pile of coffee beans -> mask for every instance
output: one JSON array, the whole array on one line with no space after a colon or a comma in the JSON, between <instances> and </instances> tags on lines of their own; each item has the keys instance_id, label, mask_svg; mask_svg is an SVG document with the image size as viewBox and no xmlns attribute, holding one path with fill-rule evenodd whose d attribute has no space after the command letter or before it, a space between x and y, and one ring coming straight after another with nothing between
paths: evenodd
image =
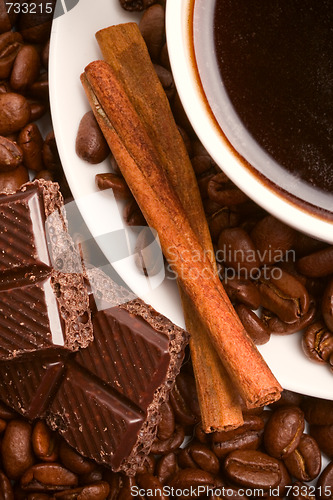
<instances>
[{"instance_id":1,"label":"pile of coffee beans","mask_svg":"<svg viewBox=\"0 0 333 500\"><path fill-rule=\"evenodd\" d=\"M134 477L113 472L83 457L67 445L59 435L52 432L42 421L28 422L0 403L1 460L2 468L0 472L0 498L7 500L56 500L123 500L137 497L141 499L160 498L232 498L240 500L255 499L260 497L281 498L286 497L319 500L333 499L333 462L328 460L333 460L333 402L301 396L284 390L281 400L268 408L251 411L244 410L244 426L234 430L204 434L200 425L200 413L191 363L188 356L177 379L169 400L162 408L162 417L150 455Z\"/></svg>"},{"instance_id":2,"label":"pile of coffee beans","mask_svg":"<svg viewBox=\"0 0 333 500\"><path fill-rule=\"evenodd\" d=\"M47 2L43 0L37 6L34 2L11 3L0 0L0 192L7 192L15 190L30 179L37 178L43 178L47 180L55 180L59 182L65 195L70 195L62 170L52 129L49 110L48 70L49 40L53 8L55 4L55 0ZM43 138L41 131L45 134Z\"/></svg>"}]
</instances>

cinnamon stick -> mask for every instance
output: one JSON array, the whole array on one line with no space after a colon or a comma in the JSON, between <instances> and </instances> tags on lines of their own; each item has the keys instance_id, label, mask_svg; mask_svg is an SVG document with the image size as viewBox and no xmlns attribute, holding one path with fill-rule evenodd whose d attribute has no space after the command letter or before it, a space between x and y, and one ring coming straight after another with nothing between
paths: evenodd
<instances>
[{"instance_id":1,"label":"cinnamon stick","mask_svg":"<svg viewBox=\"0 0 333 500\"><path fill-rule=\"evenodd\" d=\"M110 65L124 88L156 148L159 160L181 201L193 229L217 273L213 247L195 175L185 146L175 122L165 93L153 67L146 45L136 23L129 23L105 28L95 34L104 58ZM181 286L180 291L186 327L190 334L190 347L202 418L202 426L205 432L236 428L243 424L243 418L238 395L211 342L204 326Z\"/></svg>"},{"instance_id":2,"label":"cinnamon stick","mask_svg":"<svg viewBox=\"0 0 333 500\"><path fill-rule=\"evenodd\" d=\"M156 151L139 116L110 66L103 61L95 61L86 67L81 79L94 113L119 166L149 225L157 230L164 254L172 265L183 287L193 304L208 332L211 340L220 358L244 400L250 408L273 402L280 397L281 387L246 333L240 321L231 311L230 303L209 259L203 250L187 218L182 205L163 169L160 165Z\"/></svg>"}]
</instances>

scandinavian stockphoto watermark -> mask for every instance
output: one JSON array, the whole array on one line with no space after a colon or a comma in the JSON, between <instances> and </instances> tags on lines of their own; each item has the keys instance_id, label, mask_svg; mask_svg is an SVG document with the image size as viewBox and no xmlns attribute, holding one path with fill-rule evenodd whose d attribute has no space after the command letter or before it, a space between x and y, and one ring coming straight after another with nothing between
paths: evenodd
<instances>
[{"instance_id":1,"label":"scandinavian stockphoto watermark","mask_svg":"<svg viewBox=\"0 0 333 500\"><path fill-rule=\"evenodd\" d=\"M60 214L54 213L46 220L46 231L53 268L63 272L83 272L83 267L93 266L101 269L111 265L118 274L113 279L120 284L127 283L131 286L135 283L134 293L139 296L157 289L166 280L188 279L195 280L211 280L212 274L211 262L216 259L220 279L225 283L234 279L257 280L280 279L283 271L276 264L283 262L294 262L296 258L294 250L284 250L274 249L268 244L265 251L250 251L227 246L216 251L212 250L192 251L190 257L192 265L183 266L177 247L171 245L168 249L168 261L165 266L164 259L157 232L146 226L130 227L122 220L121 208L115 199L112 189L95 193L65 204L64 215L68 223L68 231L63 231ZM81 215L84 211L89 226L95 231L92 235Z\"/></svg>"},{"instance_id":2,"label":"scandinavian stockphoto watermark","mask_svg":"<svg viewBox=\"0 0 333 500\"><path fill-rule=\"evenodd\" d=\"M285 250L277 249L268 244L267 249L263 251L236 249L228 245L215 251L211 250L204 250L201 252L192 252L192 260L193 264L203 259L208 262L212 262L214 258L218 266L218 272L220 279L226 283L230 280L237 278L248 280L269 279L269 278L278 279L282 278L282 270L275 265L282 262L286 263L295 262L296 258L296 254L293 249ZM181 274L182 270L182 266L175 266L178 259L177 247L171 246L169 249L169 257L167 266L169 279L175 279L184 278ZM191 279L210 279L210 273L205 274L205 268L199 271L194 265L189 271ZM268 266L266 262L270 263Z\"/></svg>"}]
</instances>

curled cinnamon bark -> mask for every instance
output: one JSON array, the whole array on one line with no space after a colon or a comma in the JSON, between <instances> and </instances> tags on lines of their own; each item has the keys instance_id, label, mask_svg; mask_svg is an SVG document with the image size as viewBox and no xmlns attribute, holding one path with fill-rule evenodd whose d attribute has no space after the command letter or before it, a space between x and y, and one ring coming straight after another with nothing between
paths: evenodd
<instances>
[{"instance_id":1,"label":"curled cinnamon bark","mask_svg":"<svg viewBox=\"0 0 333 500\"><path fill-rule=\"evenodd\" d=\"M95 115L120 168L149 225L157 230L163 251L167 259L171 262L181 284L210 335L210 339L236 387L249 407L259 406L273 402L280 397L281 387L246 333L241 323L234 313L221 283L191 226L180 201L159 161L156 150L128 96L109 65L103 61L96 61L87 66L81 80Z\"/></svg>"},{"instance_id":2,"label":"curled cinnamon bark","mask_svg":"<svg viewBox=\"0 0 333 500\"><path fill-rule=\"evenodd\" d=\"M211 238L196 179L191 162L170 108L169 102L151 61L147 48L139 29L135 22L104 28L95 34L105 60L109 63L130 99L156 149L159 161L181 202L191 225L203 248L206 252L216 272L216 263ZM206 330L187 295L180 286L180 291L186 327L190 335L190 347L202 419L202 428L207 432L235 428L243 424L243 418L238 394L220 360Z\"/></svg>"}]
</instances>

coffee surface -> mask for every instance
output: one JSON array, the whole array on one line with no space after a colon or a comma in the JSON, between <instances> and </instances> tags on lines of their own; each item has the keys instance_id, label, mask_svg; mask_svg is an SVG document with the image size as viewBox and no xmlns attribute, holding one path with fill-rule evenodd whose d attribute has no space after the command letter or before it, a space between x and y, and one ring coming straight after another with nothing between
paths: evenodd
<instances>
[{"instance_id":1,"label":"coffee surface","mask_svg":"<svg viewBox=\"0 0 333 500\"><path fill-rule=\"evenodd\" d=\"M214 19L215 49L222 80L233 107L241 121L260 147L284 168L311 185L329 193L333 192L333 0L267 0L263 2L259 0L237 0L216 0Z\"/></svg>"}]
</instances>

